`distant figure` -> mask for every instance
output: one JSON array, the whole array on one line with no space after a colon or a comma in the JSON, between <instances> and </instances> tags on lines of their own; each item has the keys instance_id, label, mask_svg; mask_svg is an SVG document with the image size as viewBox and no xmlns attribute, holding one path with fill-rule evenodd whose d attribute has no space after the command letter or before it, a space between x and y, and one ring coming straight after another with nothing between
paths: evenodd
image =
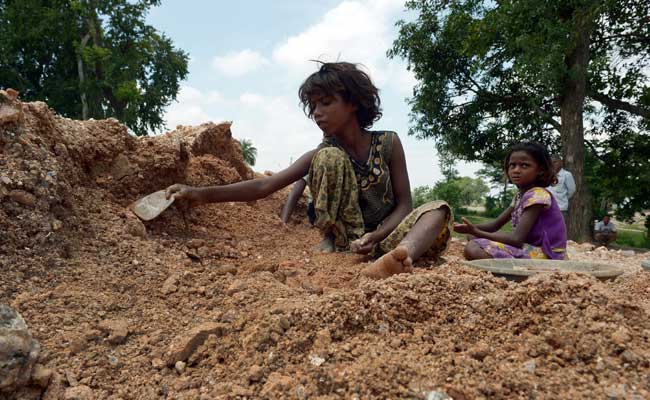
<instances>
[{"instance_id":1,"label":"distant figure","mask_svg":"<svg viewBox=\"0 0 650 400\"><path fill-rule=\"evenodd\" d=\"M547 259L564 260L566 256L566 228L556 198L550 194L547 187L557 181L549 154L543 145L532 142L523 142L513 146L505 159L504 168L510 183L516 185L519 190L509 207L505 210L493 221L475 225L463 218L463 223L454 225L455 232L473 235L475 239L469 241L463 253L468 260L494 258ZM502 232L498 230L512 220L512 232Z\"/></svg>"},{"instance_id":2,"label":"distant figure","mask_svg":"<svg viewBox=\"0 0 650 400\"><path fill-rule=\"evenodd\" d=\"M568 221L569 200L574 194L576 190L575 182L572 174L563 168L563 161L560 155L554 154L551 158L554 170L557 176L557 184L549 187L548 189L555 197L564 219L565 223Z\"/></svg>"},{"instance_id":3,"label":"distant figure","mask_svg":"<svg viewBox=\"0 0 650 400\"><path fill-rule=\"evenodd\" d=\"M610 221L609 215L605 215L601 221L597 222L595 226L594 237L597 242L601 245L606 246L611 242L615 241L617 237L617 231L616 227L614 223Z\"/></svg>"},{"instance_id":4,"label":"distant figure","mask_svg":"<svg viewBox=\"0 0 650 400\"><path fill-rule=\"evenodd\" d=\"M281 212L281 218L286 225L289 221L290 217L294 210L307 185L307 177L304 177L295 182L290 193L289 194ZM314 224L316 217L313 202L310 197L308 203L308 207L307 214L310 224Z\"/></svg>"}]
</instances>

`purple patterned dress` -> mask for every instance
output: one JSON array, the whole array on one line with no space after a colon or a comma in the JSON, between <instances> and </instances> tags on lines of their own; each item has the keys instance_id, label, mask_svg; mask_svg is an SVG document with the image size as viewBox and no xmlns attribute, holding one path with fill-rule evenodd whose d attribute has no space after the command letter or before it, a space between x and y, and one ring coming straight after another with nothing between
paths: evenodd
<instances>
[{"instance_id":1,"label":"purple patterned dress","mask_svg":"<svg viewBox=\"0 0 650 400\"><path fill-rule=\"evenodd\" d=\"M530 206L540 204L544 206L531 230L526 238L524 246L521 248L483 238L473 239L481 248L494 258L550 259L562 260L566 259L566 227L563 217L556 200L547 189L540 187L533 187L522 195L519 191L511 204L514 209L511 216L513 229L516 227L525 209Z\"/></svg>"}]
</instances>

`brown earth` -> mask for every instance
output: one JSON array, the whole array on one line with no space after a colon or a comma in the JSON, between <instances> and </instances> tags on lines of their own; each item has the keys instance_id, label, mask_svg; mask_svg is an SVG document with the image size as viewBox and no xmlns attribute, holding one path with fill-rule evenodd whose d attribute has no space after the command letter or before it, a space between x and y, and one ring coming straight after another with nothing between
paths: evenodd
<instances>
[{"instance_id":1,"label":"brown earth","mask_svg":"<svg viewBox=\"0 0 650 400\"><path fill-rule=\"evenodd\" d=\"M154 399L287 398L291 399L376 398L434 398L434 390L458 399L650 398L650 273L639 271L642 256L570 245L572 258L622 264L627 272L612 282L601 282L588 276L553 274L513 283L461 265L462 243L454 240L443 264L435 267L432 260L421 260L415 273L378 281L363 280L358 273L368 260L351 254L318 254L312 250L320 235L305 222L304 204L287 228L277 217L287 190L256 202L215 204L193 209L185 216L173 206L154 221L143 224L127 208L132 200L178 181L199 185L230 183L255 176L244 163L227 124L183 127L160 137L134 138L115 120L79 122L58 117L43 103L21 103L0 91L0 301L19 311L42 346L40 363L55 372L46 391L35 387L0 395L6 398Z\"/></svg>"}]
</instances>

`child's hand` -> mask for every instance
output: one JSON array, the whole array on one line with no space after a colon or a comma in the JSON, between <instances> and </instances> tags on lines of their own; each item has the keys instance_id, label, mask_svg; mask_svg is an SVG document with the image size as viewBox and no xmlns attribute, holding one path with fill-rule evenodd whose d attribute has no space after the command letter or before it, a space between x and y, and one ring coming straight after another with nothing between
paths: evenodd
<instances>
[{"instance_id":1,"label":"child's hand","mask_svg":"<svg viewBox=\"0 0 650 400\"><path fill-rule=\"evenodd\" d=\"M470 222L464 217L461 218L463 222L462 224L457 224L459 223L454 224L454 231L458 233L465 234L476 234L477 228Z\"/></svg>"},{"instance_id":2,"label":"child's hand","mask_svg":"<svg viewBox=\"0 0 650 400\"><path fill-rule=\"evenodd\" d=\"M355 253L360 254L367 254L371 252L376 242L371 232L363 235L361 238L351 242L350 246L350 250Z\"/></svg>"},{"instance_id":3,"label":"child's hand","mask_svg":"<svg viewBox=\"0 0 650 400\"><path fill-rule=\"evenodd\" d=\"M179 184L175 184L170 186L166 189L166 198L168 199L172 197L176 200L180 200L185 202L189 207L199 204L201 199L197 188L186 185Z\"/></svg>"}]
</instances>

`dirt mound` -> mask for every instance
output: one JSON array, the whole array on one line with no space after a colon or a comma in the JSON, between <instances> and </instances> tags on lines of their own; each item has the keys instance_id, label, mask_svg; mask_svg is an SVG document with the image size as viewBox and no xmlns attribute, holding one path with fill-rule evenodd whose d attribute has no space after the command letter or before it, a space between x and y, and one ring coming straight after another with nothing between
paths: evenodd
<instances>
[{"instance_id":1,"label":"dirt mound","mask_svg":"<svg viewBox=\"0 0 650 400\"><path fill-rule=\"evenodd\" d=\"M14 398L180 399L257 398L426 398L436 391L458 399L489 398L650 398L650 273L640 272L639 261L644 256L571 245L571 258L623 264L628 272L611 283L579 275L547 275L516 284L461 265L462 242L454 239L442 265L433 266L433 260L421 259L415 273L378 282L362 280L358 275L367 259L351 254L317 254L311 250L320 238L300 214L286 227L277 216L286 191L256 202L215 204L200 207L184 215L172 207L155 220L143 224L126 208L132 200L178 181L197 185L230 183L255 176L243 161L227 123L183 127L160 137L134 138L116 120L74 122L57 116L42 103L22 103L0 91L0 302L9 304L22 315L41 346L39 365L52 372L46 391L35 386L5 395Z\"/></svg>"}]
</instances>

